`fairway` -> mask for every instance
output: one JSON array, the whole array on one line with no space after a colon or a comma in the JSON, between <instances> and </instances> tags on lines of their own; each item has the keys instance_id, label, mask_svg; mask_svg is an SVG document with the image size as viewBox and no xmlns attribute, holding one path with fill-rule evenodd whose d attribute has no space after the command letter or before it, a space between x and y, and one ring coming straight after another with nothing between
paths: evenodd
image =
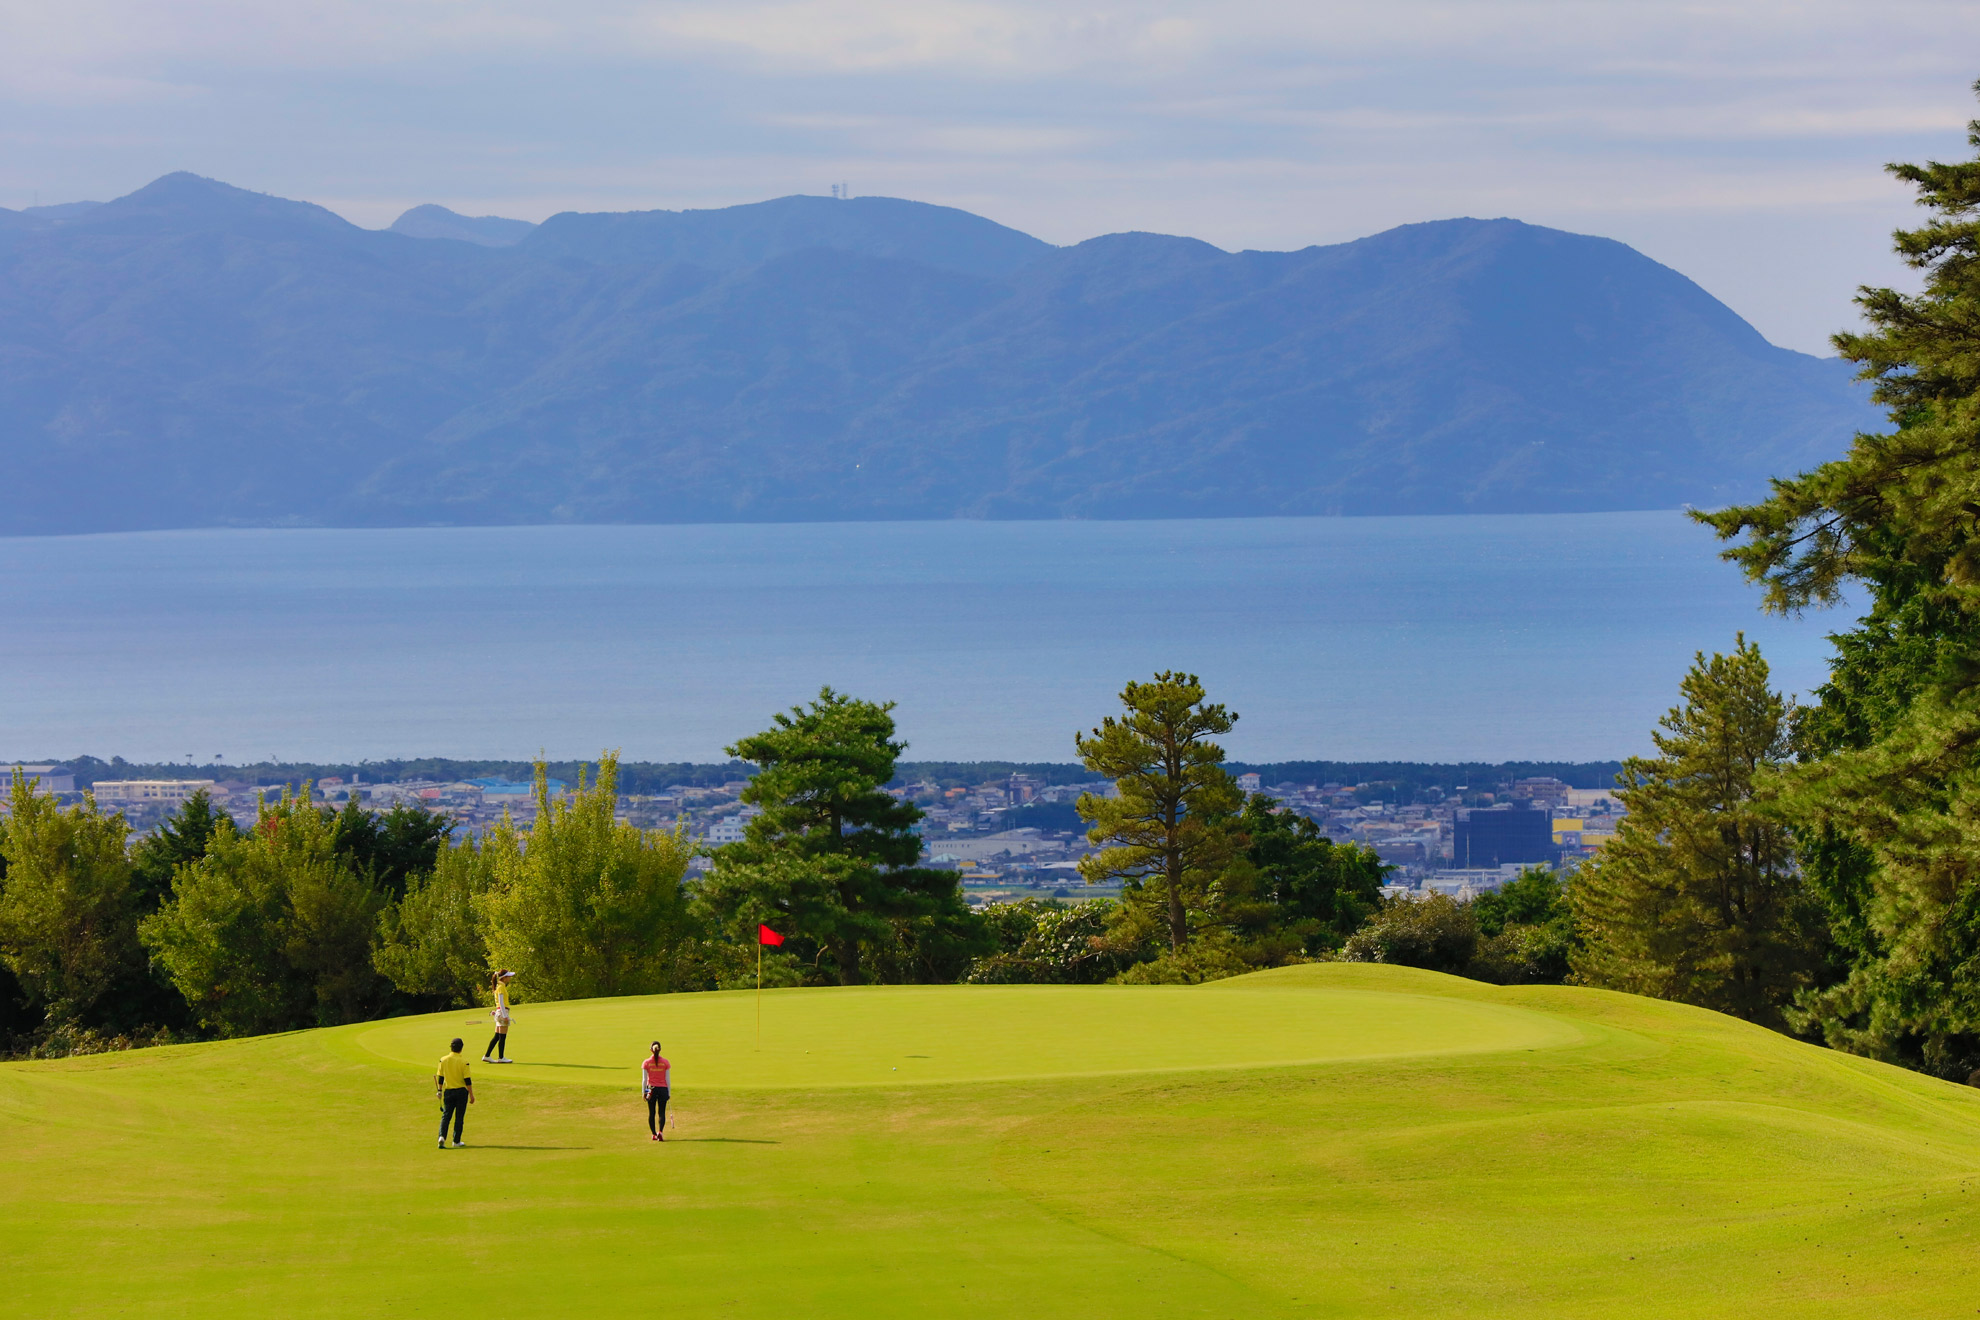
<instances>
[{"instance_id":1,"label":"fairway","mask_svg":"<svg viewBox=\"0 0 1980 1320\"><path fill-rule=\"evenodd\" d=\"M655 1309L692 1316L1779 1317L1969 1315L1980 1215L1980 1092L1810 1047L1710 1013L1616 994L1556 987L1502 989L1405 969L1319 964L1200 987L898 987L765 993L760 1050L753 994L692 995L518 1007L512 1067L479 1066L466 1150L434 1151L431 1065L453 1033L485 1044L487 1015L462 1012L266 1038L0 1067L1 1314L32 1316L447 1316L468 1308L527 1318ZM656 1034L675 1062L676 1128L665 1146L646 1141L633 1066Z\"/></svg>"}]
</instances>

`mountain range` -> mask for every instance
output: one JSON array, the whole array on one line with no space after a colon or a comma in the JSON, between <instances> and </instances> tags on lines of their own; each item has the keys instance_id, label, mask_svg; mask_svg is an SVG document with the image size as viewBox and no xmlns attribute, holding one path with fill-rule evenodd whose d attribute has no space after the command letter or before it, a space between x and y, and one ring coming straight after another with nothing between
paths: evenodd
<instances>
[{"instance_id":1,"label":"mountain range","mask_svg":"<svg viewBox=\"0 0 1980 1320\"><path fill-rule=\"evenodd\" d=\"M1723 504L1841 452L1853 432L1879 423L1847 364L1778 348L1690 280L1617 242L1507 220L1446 219L1293 252L1228 252L1189 238L1122 232L1059 248L965 211L897 199L795 196L715 210L556 215L539 225L418 206L385 231L361 229L325 209L179 173L111 202L0 212L0 535L239 525L388 525L952 518L1085 518L1593 511Z\"/></svg>"}]
</instances>

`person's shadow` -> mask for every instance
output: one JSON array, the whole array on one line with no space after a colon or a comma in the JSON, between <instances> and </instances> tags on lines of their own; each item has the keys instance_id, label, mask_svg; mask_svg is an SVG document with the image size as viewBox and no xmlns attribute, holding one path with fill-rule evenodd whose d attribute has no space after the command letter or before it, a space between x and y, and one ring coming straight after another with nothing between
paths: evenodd
<instances>
[{"instance_id":1,"label":"person's shadow","mask_svg":"<svg viewBox=\"0 0 1980 1320\"><path fill-rule=\"evenodd\" d=\"M525 1068L564 1068L615 1071L620 1071L619 1067L615 1065L589 1065L574 1063L565 1063L534 1061L529 1063L516 1065Z\"/></svg>"}]
</instances>

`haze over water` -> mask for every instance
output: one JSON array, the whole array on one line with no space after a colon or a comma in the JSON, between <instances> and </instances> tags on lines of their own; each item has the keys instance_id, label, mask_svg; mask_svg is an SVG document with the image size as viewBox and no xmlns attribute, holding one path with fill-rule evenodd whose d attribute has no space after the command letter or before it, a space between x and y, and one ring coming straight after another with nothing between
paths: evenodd
<instances>
[{"instance_id":1,"label":"haze over water","mask_svg":"<svg viewBox=\"0 0 1980 1320\"><path fill-rule=\"evenodd\" d=\"M1121 683L1165 667L1194 670L1242 719L1226 743L1234 759L1600 759L1642 752L1695 650L1729 648L1738 629L1760 642L1781 688L1804 692L1824 677L1828 632L1848 623L1847 610L1790 621L1760 615L1757 592L1718 558L1716 541L1678 513L1126 522L961 522L374 530L226 530L0 540L0 756L353 760L401 755L585 757L614 746L634 760L720 760L722 747L828 683L861 696L894 700L911 759L1072 760L1071 735L1110 711Z\"/></svg>"}]
</instances>

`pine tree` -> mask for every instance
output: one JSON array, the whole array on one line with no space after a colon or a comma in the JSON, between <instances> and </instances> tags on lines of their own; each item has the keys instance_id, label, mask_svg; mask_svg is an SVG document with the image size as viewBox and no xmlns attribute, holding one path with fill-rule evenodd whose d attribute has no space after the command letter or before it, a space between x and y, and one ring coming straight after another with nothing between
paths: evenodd
<instances>
[{"instance_id":1,"label":"pine tree","mask_svg":"<svg viewBox=\"0 0 1980 1320\"><path fill-rule=\"evenodd\" d=\"M1083 795L1077 802L1078 814L1089 823L1088 838L1102 849L1080 860L1079 868L1088 883L1119 879L1129 908L1150 897L1162 906L1172 951L1181 950L1190 938L1189 914L1212 901L1212 889L1245 842L1233 819L1243 806L1242 792L1223 766L1224 750L1209 738L1229 732L1237 718L1221 705L1205 702L1206 692L1196 675L1163 670L1148 683L1129 682L1119 696L1126 713L1107 717L1088 735L1075 735L1075 746L1086 768L1115 782L1116 796Z\"/></svg>"},{"instance_id":2,"label":"pine tree","mask_svg":"<svg viewBox=\"0 0 1980 1320\"><path fill-rule=\"evenodd\" d=\"M1805 767L1790 776L1781 798L1803 841L1803 861L1846 965L1838 982L1810 995L1792 1017L1833 1045L1963 1079L1980 1063L1980 666L1980 159L1888 167L1917 190L1929 222L1895 234L1897 251L1925 278L1917 295L1866 287L1858 298L1870 330L1834 337L1840 353L1859 364L1891 418L1890 431L1857 436L1847 456L1776 485L1769 500L1704 516L1724 538L1744 540L1727 554L1767 587L1768 607L1785 613L1837 602L1850 585L1867 591L1871 608L1857 628L1836 635L1837 659L1800 740ZM1967 141L1980 150L1980 121L1973 122Z\"/></svg>"},{"instance_id":3,"label":"pine tree","mask_svg":"<svg viewBox=\"0 0 1980 1320\"><path fill-rule=\"evenodd\" d=\"M862 951L888 951L887 963L911 969L918 959L895 952L903 941L941 943L964 963L972 952L987 952L991 944L967 909L955 872L920 867L919 807L884 792L905 744L896 741L892 705L857 700L825 687L811 704L775 716L773 726L726 749L728 754L760 767L742 794L742 802L760 809L739 842L716 849L701 890L703 901L730 933L753 941L759 921L790 937L788 948L829 958L842 985L863 980Z\"/></svg>"},{"instance_id":4,"label":"pine tree","mask_svg":"<svg viewBox=\"0 0 1980 1320\"><path fill-rule=\"evenodd\" d=\"M1653 738L1660 756L1626 760L1617 795L1627 810L1613 842L1581 869L1569 891L1583 944L1571 958L1576 978L1583 983L1707 1006L1757 1022L1779 1026L1795 992L1809 984L1820 962L1820 920L1796 872L1791 832L1762 802L1763 778L1786 759L1789 707L1769 686L1769 670L1758 649L1741 636L1732 655L1699 656L1681 684L1683 703L1666 714Z\"/></svg>"}]
</instances>

